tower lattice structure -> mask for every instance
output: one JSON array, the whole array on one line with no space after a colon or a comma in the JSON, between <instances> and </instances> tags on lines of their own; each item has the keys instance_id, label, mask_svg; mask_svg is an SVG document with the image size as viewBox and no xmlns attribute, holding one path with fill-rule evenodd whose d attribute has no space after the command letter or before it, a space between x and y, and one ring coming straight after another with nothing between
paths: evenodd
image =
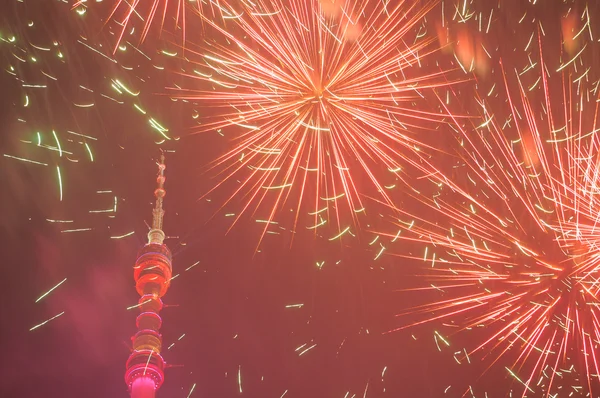
<instances>
[{"instance_id":1,"label":"tower lattice structure","mask_svg":"<svg viewBox=\"0 0 600 398\"><path fill-rule=\"evenodd\" d=\"M167 293L172 275L172 255L167 246L163 243L165 235L162 229L164 212L163 207L163 199L166 193L164 188L165 178L164 174L165 168L164 155L162 155L158 167L157 187L154 192L155 198L152 226L148 234L148 243L143 246L139 252L134 268L134 277L137 291L140 296L139 303L140 313L136 318L137 333L132 337L133 349L126 363L125 381L128 386L131 398L153 398L164 381L164 371L166 363L161 355L162 345L162 337L160 330L162 323L160 312L163 307L161 298Z\"/></svg>"}]
</instances>

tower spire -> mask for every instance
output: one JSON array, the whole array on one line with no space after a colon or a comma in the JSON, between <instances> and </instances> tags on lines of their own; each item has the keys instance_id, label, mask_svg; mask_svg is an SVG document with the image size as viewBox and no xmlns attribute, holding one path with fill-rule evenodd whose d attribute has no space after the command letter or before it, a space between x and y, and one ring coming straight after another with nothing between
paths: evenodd
<instances>
[{"instance_id":1,"label":"tower spire","mask_svg":"<svg viewBox=\"0 0 600 398\"><path fill-rule=\"evenodd\" d=\"M164 154L161 154L160 163L158 163L158 168L157 187L154 192L155 198L155 206L153 210L153 216L152 227L148 234L148 239L149 243L162 244L165 236L162 230L164 213L163 206L163 199L166 194L164 187L165 179L164 172L166 168Z\"/></svg>"},{"instance_id":2,"label":"tower spire","mask_svg":"<svg viewBox=\"0 0 600 398\"><path fill-rule=\"evenodd\" d=\"M162 343L162 336L159 331L162 325L162 320L159 314L163 306L161 299L168 290L172 274L172 254L164 242L165 235L162 229L164 212L163 207L163 199L166 193L164 187L165 179L164 172L166 167L163 153L158 164L157 188L153 191L156 199L153 214L152 227L148 234L148 243L139 251L134 270L134 277L137 291L140 296L138 305L140 312L136 319L137 333L132 337L133 349L126 363L125 381L130 390L131 398L154 398L156 390L162 385L164 378L164 369L166 364L161 355Z\"/></svg>"}]
</instances>

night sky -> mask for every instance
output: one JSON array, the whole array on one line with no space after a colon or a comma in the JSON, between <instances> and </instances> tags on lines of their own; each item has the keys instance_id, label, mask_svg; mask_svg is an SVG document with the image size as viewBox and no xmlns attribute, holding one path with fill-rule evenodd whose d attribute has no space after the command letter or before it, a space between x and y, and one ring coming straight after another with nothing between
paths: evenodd
<instances>
[{"instance_id":1,"label":"night sky","mask_svg":"<svg viewBox=\"0 0 600 398\"><path fill-rule=\"evenodd\" d=\"M403 165L402 179L390 180L387 168L380 164L381 184L398 186L388 194L400 213L381 201L366 175L356 174L356 181L369 213L355 222L342 214L343 224L322 232L307 232L308 217L292 232L294 200L276 211L280 221L262 240L264 208L244 214L233 227L231 213L238 213L249 198L240 194L222 208L238 183L235 178L206 195L222 178L210 165L234 144L214 132L197 134L192 116L219 117L208 101L183 101L171 96L173 87L194 87L197 82L179 73L193 69L186 59L199 60L204 35L215 35L197 16L187 15L188 54L181 49L181 29L173 29L173 15L168 14L162 33L154 25L143 43L138 42L142 23L122 40L128 51L112 52L118 25L106 19L115 0L73 9L65 0L6 0L0 7L0 130L1 232L4 263L1 287L2 397L128 397L123 376L135 326L137 296L131 270L151 222L157 160L164 149L166 157L165 242L173 252L174 279L164 301L162 334L165 360L170 366L157 397L187 397L195 384L191 397L463 397L546 396L543 388L526 389L507 370L519 355L518 348L495 362L484 352L457 363L456 352L486 337L490 328L457 334L438 320L391 333L387 332L423 319L417 316L395 317L413 306L456 297L433 290L399 291L431 286L424 277L423 238L387 246L381 257L378 234L389 243L396 233L397 219L423 218L438 226L449 225L448 215L424 205L435 193L425 167L434 167L454 177L458 186L470 186L469 179L453 166L464 161L452 122L478 125L477 95L497 86L489 101L503 121L508 111L499 61L511 74L529 64L528 52L537 60L538 21L544 26L543 55L552 67L549 84L561 88L561 75L555 66L571 56L564 54L561 21L576 14L576 32L589 15L593 41L585 31L574 54L586 45L574 77L590 68L584 83L593 88L600 77L600 54L598 46L600 2L509 0L494 8L488 33L484 33L493 5L483 0L472 0L463 14L463 2L437 4L414 29L444 48L428 56L408 74L443 72L449 86L426 92L424 101L410 103L434 114L455 113L461 120L424 121L418 138L425 149L415 156L417 166ZM562 374L557 397L586 396L588 384L598 396L600 381L584 372L579 376ZM136 98L115 92L115 79L141 92ZM454 203L466 202L452 187L439 197ZM149 120L159 121L174 139L165 142ZM342 239L330 239L350 224L353 234ZM457 64L464 57L475 60L467 73ZM532 90L530 102L541 103L544 93ZM447 36L438 35L443 7ZM500 214L503 204L490 199L486 204ZM569 355L580 370L576 343ZM37 303L37 298L66 278L65 282ZM439 348L438 330L452 346ZM533 32L535 36L532 51L523 51ZM561 110L565 102L559 95L552 104ZM59 314L63 314L35 330L29 329ZM481 58L480 43L492 54ZM592 125L594 109L583 117ZM54 133L63 146L59 155ZM537 78L524 76L530 86ZM459 16L474 15L461 23ZM506 85L518 89L514 80Z\"/></svg>"}]
</instances>

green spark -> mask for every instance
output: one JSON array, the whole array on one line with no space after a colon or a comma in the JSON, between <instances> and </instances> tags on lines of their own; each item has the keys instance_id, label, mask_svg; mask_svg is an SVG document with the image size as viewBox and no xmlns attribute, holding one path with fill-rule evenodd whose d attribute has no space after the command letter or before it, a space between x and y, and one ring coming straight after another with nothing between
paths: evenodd
<instances>
[{"instance_id":1,"label":"green spark","mask_svg":"<svg viewBox=\"0 0 600 398\"><path fill-rule=\"evenodd\" d=\"M57 172L59 187L60 201L64 200L63 199L63 194L62 179L61 175L60 168L61 167L57 166Z\"/></svg>"},{"instance_id":2,"label":"green spark","mask_svg":"<svg viewBox=\"0 0 600 398\"><path fill-rule=\"evenodd\" d=\"M56 142L60 157L62 157L62 149L59 141L55 131L53 130L52 132Z\"/></svg>"},{"instance_id":3,"label":"green spark","mask_svg":"<svg viewBox=\"0 0 600 398\"><path fill-rule=\"evenodd\" d=\"M139 91L136 93L131 90L127 87L121 82L119 80L115 80L115 83L123 89L124 91L133 96L137 96L141 93Z\"/></svg>"},{"instance_id":4,"label":"green spark","mask_svg":"<svg viewBox=\"0 0 600 398\"><path fill-rule=\"evenodd\" d=\"M87 143L84 143L85 146L87 150L90 157L90 161L93 162L94 160L93 155L89 146Z\"/></svg>"}]
</instances>

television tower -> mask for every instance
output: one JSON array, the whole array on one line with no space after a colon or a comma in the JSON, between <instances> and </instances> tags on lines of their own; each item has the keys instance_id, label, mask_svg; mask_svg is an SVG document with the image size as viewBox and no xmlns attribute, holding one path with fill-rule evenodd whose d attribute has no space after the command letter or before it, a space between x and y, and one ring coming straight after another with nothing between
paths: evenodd
<instances>
[{"instance_id":1,"label":"television tower","mask_svg":"<svg viewBox=\"0 0 600 398\"><path fill-rule=\"evenodd\" d=\"M170 251L163 242L165 237L162 227L164 212L162 205L166 192L164 188L165 178L164 173L165 169L164 154L162 154L158 166L157 188L154 193L156 199L153 214L152 227L148 234L148 243L140 249L134 268L134 276L137 292L141 296L139 302L140 313L136 318L137 333L132 337L133 349L126 363L125 381L128 386L131 398L154 398L156 391L163 384L165 363L161 355L162 337L159 331L162 324L162 320L159 314L163 306L162 299L169 287L172 274L172 256Z\"/></svg>"}]
</instances>

